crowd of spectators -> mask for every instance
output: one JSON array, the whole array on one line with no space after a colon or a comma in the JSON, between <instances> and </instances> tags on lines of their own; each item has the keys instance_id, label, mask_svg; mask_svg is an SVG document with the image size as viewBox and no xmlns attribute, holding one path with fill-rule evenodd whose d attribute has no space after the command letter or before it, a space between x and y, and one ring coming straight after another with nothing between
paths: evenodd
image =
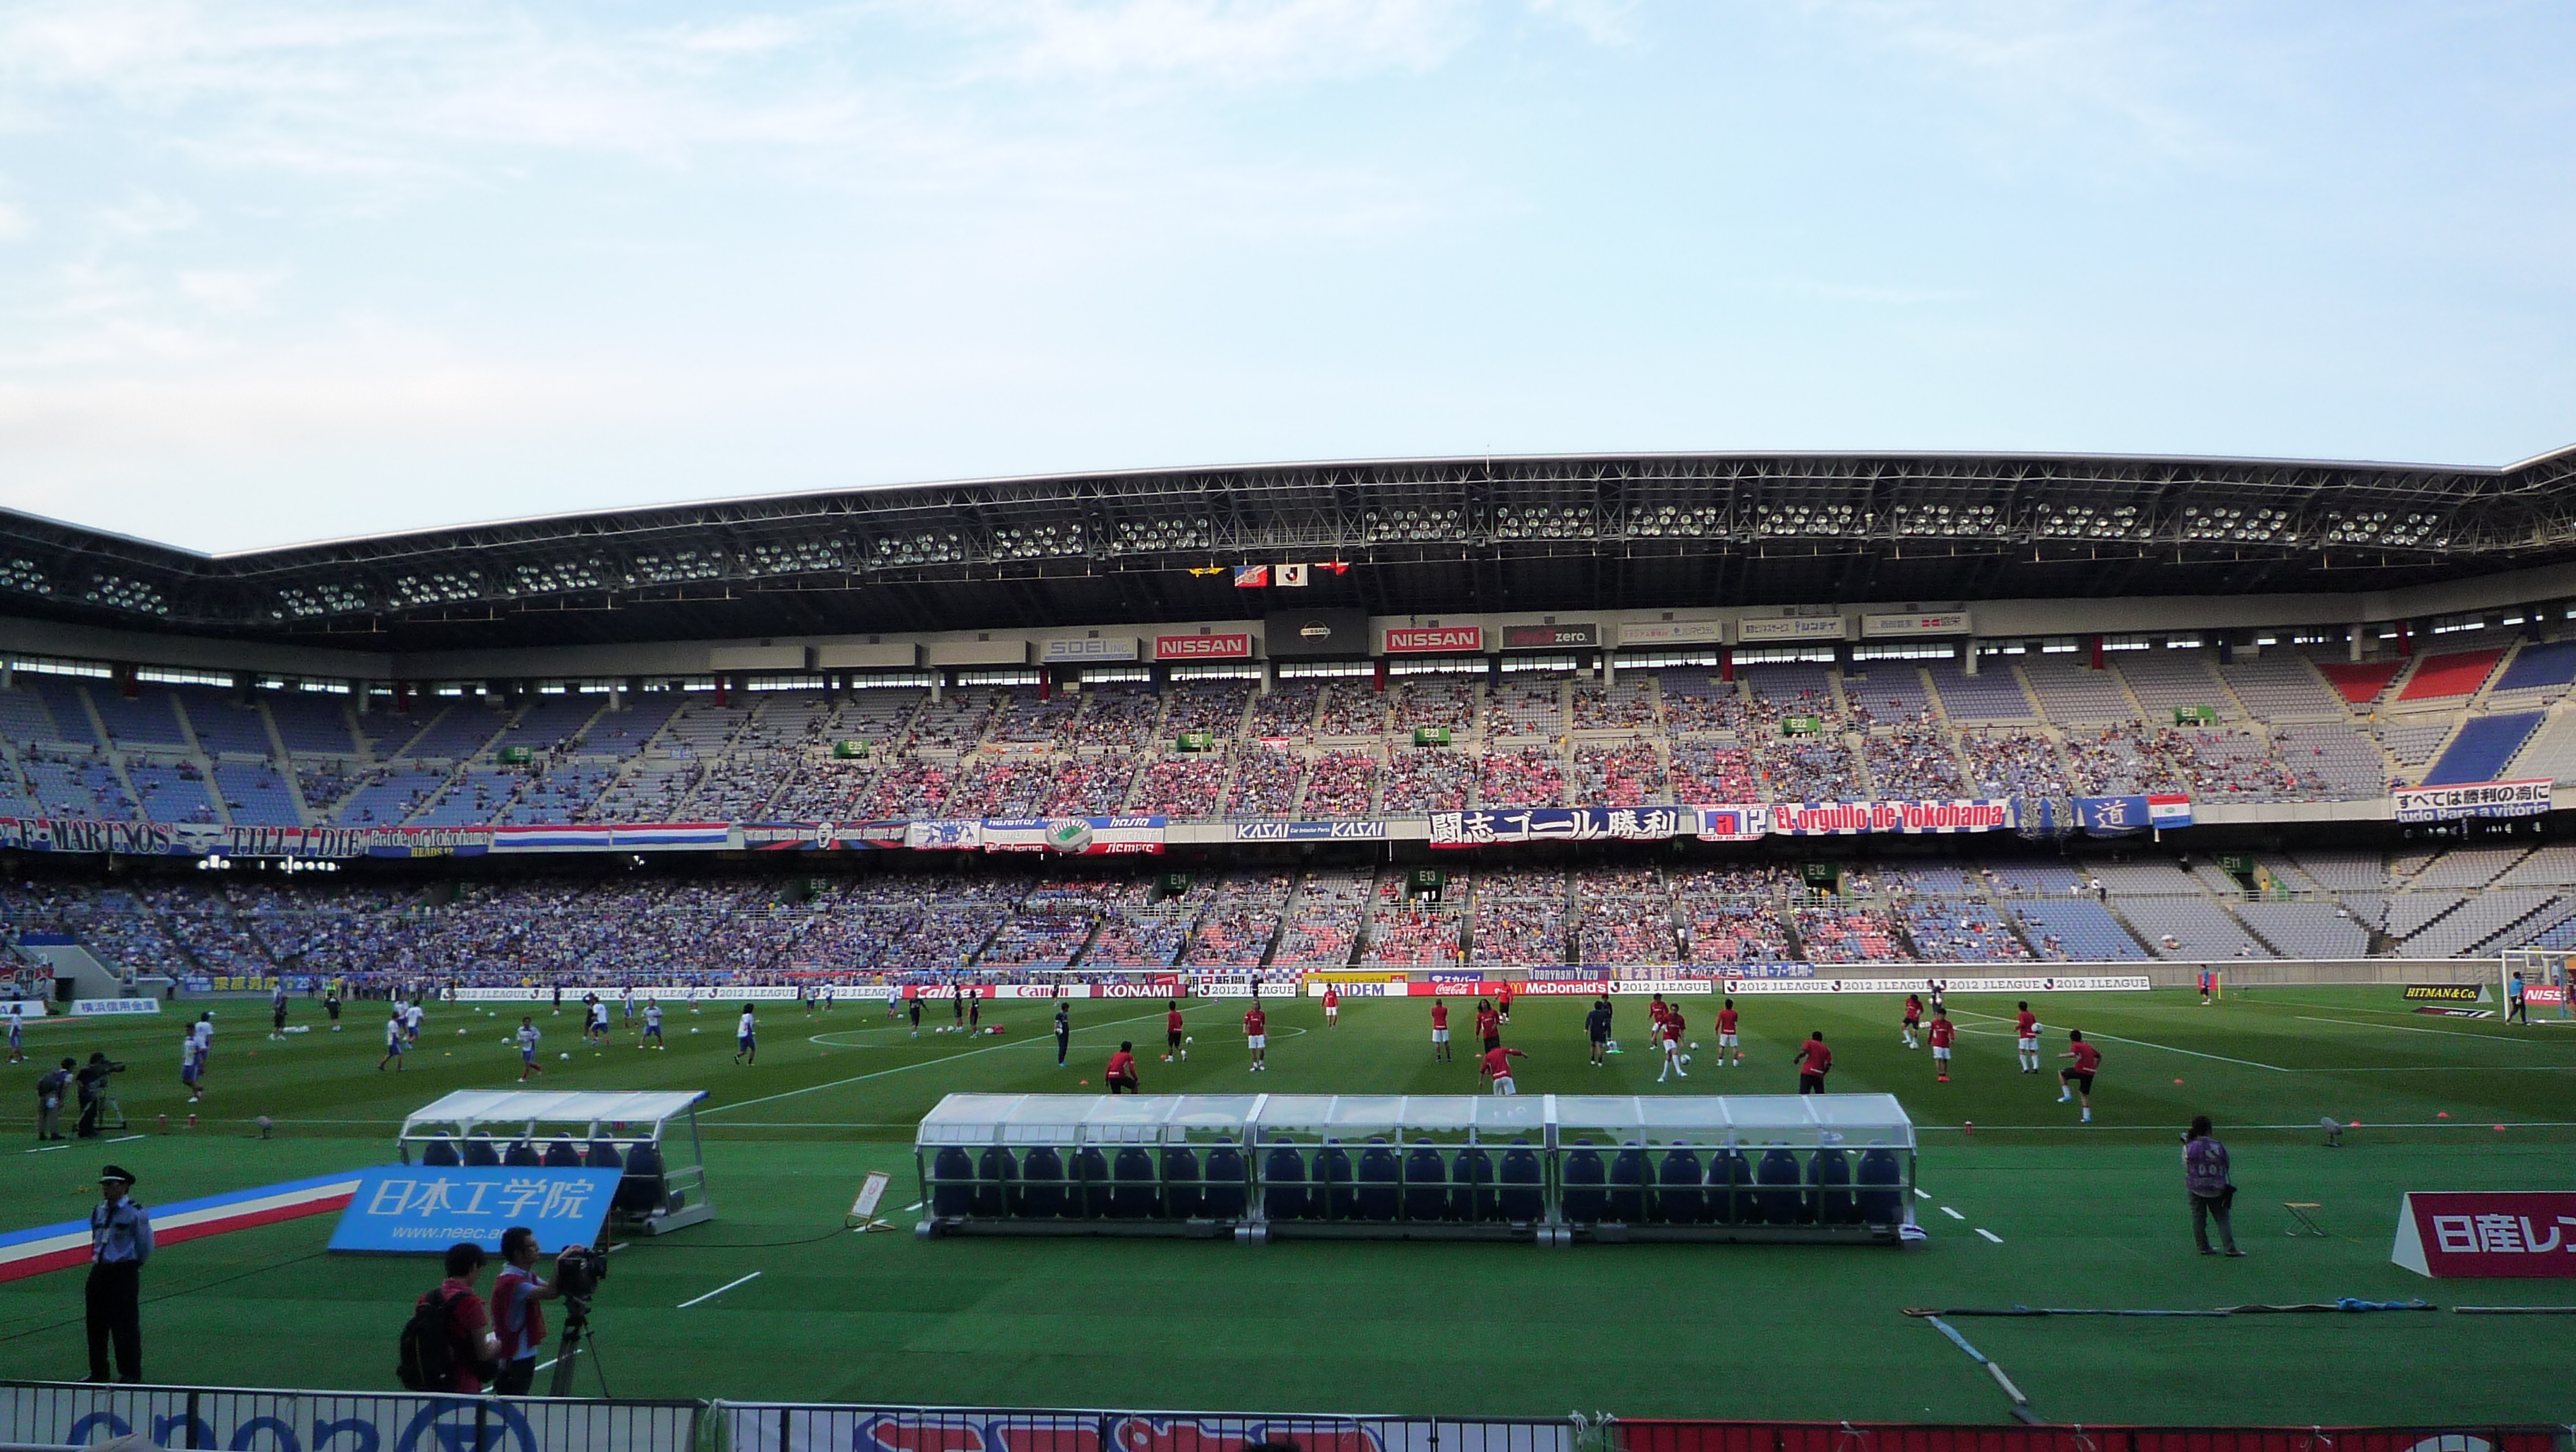
<instances>
[{"instance_id":1,"label":"crowd of spectators","mask_svg":"<svg viewBox=\"0 0 2576 1452\"><path fill-rule=\"evenodd\" d=\"M1240 868L1227 874L1215 889L1214 897L1193 926L1187 952L1188 963L1199 966L1246 967L1259 966L1279 933L1293 880L1287 872Z\"/></svg>"},{"instance_id":2,"label":"crowd of spectators","mask_svg":"<svg viewBox=\"0 0 2576 1452\"><path fill-rule=\"evenodd\" d=\"M1860 776L1850 750L1831 734L1764 737L1760 755L1770 800L1807 801L1856 800L1863 795Z\"/></svg>"},{"instance_id":3,"label":"crowd of spectators","mask_svg":"<svg viewBox=\"0 0 2576 1452\"><path fill-rule=\"evenodd\" d=\"M1910 800L1942 800L1963 797L1966 793L1957 758L1929 722L1914 722L1886 735L1873 733L1863 737L1863 759L1878 798Z\"/></svg>"},{"instance_id":4,"label":"crowd of spectators","mask_svg":"<svg viewBox=\"0 0 2576 1452\"><path fill-rule=\"evenodd\" d=\"M1142 771L1127 809L1136 814L1159 815L1182 820L1216 819L1226 793L1227 759L1213 754L1165 755L1149 762Z\"/></svg>"},{"instance_id":5,"label":"crowd of spectators","mask_svg":"<svg viewBox=\"0 0 2576 1452\"><path fill-rule=\"evenodd\" d=\"M1460 959L1464 904L1473 897L1472 882L1465 872L1453 872L1438 898L1411 894L1406 875L1392 874L1378 883L1370 908L1366 942L1362 950L1362 963L1374 966L1422 966L1455 964Z\"/></svg>"},{"instance_id":6,"label":"crowd of spectators","mask_svg":"<svg viewBox=\"0 0 2576 1452\"><path fill-rule=\"evenodd\" d=\"M1514 751L1491 751L1479 758L1476 803L1484 807L1551 806L1564 805L1565 783L1562 759L1553 749L1533 747Z\"/></svg>"},{"instance_id":7,"label":"crowd of spectators","mask_svg":"<svg viewBox=\"0 0 2576 1452\"><path fill-rule=\"evenodd\" d=\"M1375 751L1340 750L1322 753L1311 760L1298 812L1303 818L1321 820L1364 818L1371 814L1382 771L1381 760Z\"/></svg>"},{"instance_id":8,"label":"crowd of spectators","mask_svg":"<svg viewBox=\"0 0 2576 1452\"><path fill-rule=\"evenodd\" d=\"M1437 810L1454 810L1467 807L1474 778L1470 759L1451 749L1399 747L1386 767L1381 808L1388 815L1414 815ZM1310 782L1309 798L1315 794Z\"/></svg>"},{"instance_id":9,"label":"crowd of spectators","mask_svg":"<svg viewBox=\"0 0 2576 1452\"><path fill-rule=\"evenodd\" d=\"M1673 745L1670 772L1672 790L1675 800L1692 803L1749 803L1763 800L1751 752L1747 748L1683 741Z\"/></svg>"},{"instance_id":10,"label":"crowd of spectators","mask_svg":"<svg viewBox=\"0 0 2576 1452\"><path fill-rule=\"evenodd\" d=\"M1474 963L1516 966L1564 964L1568 902L1567 874L1560 868L1506 867L1479 872L1473 883L1474 906L1470 952Z\"/></svg>"},{"instance_id":11,"label":"crowd of spectators","mask_svg":"<svg viewBox=\"0 0 2576 1452\"><path fill-rule=\"evenodd\" d=\"M1887 911L1826 904L1806 904L1791 909L1792 923L1805 960L1820 963L1840 963L1900 961L1908 957L1891 917Z\"/></svg>"},{"instance_id":12,"label":"crowd of spectators","mask_svg":"<svg viewBox=\"0 0 2576 1452\"><path fill-rule=\"evenodd\" d=\"M1635 806L1672 801L1655 745L1641 739L1612 744L1596 742L1577 745L1573 755L1571 791L1575 799L1586 805Z\"/></svg>"},{"instance_id":13,"label":"crowd of spectators","mask_svg":"<svg viewBox=\"0 0 2576 1452\"><path fill-rule=\"evenodd\" d=\"M1600 867L1573 874L1577 917L1577 961L1586 964L1677 964L1683 960L1674 924L1673 904L1659 873L1654 868Z\"/></svg>"},{"instance_id":14,"label":"crowd of spectators","mask_svg":"<svg viewBox=\"0 0 2576 1452\"><path fill-rule=\"evenodd\" d=\"M1281 926L1271 960L1275 965L1336 966L1348 963L1370 900L1372 876L1367 870L1317 869L1302 875Z\"/></svg>"}]
</instances>

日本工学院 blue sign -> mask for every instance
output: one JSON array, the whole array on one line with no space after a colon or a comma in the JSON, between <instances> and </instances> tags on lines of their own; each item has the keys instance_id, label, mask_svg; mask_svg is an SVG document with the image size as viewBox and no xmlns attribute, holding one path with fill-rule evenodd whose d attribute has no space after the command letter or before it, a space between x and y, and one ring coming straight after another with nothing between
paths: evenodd
<instances>
[{"instance_id":1,"label":"\u65e5\u672c\u5de5\u5b66\u9662 blue sign","mask_svg":"<svg viewBox=\"0 0 2576 1452\"><path fill-rule=\"evenodd\" d=\"M497 1252L504 1231L523 1224L536 1232L543 1254L596 1242L622 1174L616 1169L394 1166L367 1169L328 1244L332 1251L389 1252L442 1252L455 1243L471 1241Z\"/></svg>"}]
</instances>

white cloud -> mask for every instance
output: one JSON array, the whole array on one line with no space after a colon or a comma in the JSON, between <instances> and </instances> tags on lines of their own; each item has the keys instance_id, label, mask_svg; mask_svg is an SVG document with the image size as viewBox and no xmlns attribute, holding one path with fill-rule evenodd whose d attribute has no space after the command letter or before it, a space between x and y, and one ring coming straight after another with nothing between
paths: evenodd
<instances>
[{"instance_id":1,"label":"white cloud","mask_svg":"<svg viewBox=\"0 0 2576 1452\"><path fill-rule=\"evenodd\" d=\"M29 236L34 231L33 224L22 210L5 202L0 202L0 242L15 241Z\"/></svg>"},{"instance_id":2,"label":"white cloud","mask_svg":"<svg viewBox=\"0 0 2576 1452\"><path fill-rule=\"evenodd\" d=\"M96 215L100 225L109 232L129 237L144 237L187 230L196 226L199 220L197 209L185 202L149 194L138 193L122 203L103 209Z\"/></svg>"},{"instance_id":3,"label":"white cloud","mask_svg":"<svg viewBox=\"0 0 2576 1452\"><path fill-rule=\"evenodd\" d=\"M283 279L284 273L275 270L259 272L224 270L181 271L178 281L181 293L209 311L221 314L244 315L264 311L271 293Z\"/></svg>"}]
</instances>

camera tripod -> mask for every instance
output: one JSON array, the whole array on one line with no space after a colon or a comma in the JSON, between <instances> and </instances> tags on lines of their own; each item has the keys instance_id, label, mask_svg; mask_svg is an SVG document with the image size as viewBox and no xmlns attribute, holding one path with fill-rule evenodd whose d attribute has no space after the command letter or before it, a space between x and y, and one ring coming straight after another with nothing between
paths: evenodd
<instances>
[{"instance_id":1,"label":"camera tripod","mask_svg":"<svg viewBox=\"0 0 2576 1452\"><path fill-rule=\"evenodd\" d=\"M567 1295L562 1298L566 1309L563 1329L552 1371L550 1395L559 1398L573 1396L577 1362L586 1351L603 1397L611 1396L599 1356L596 1332L589 1324L590 1298Z\"/></svg>"}]
</instances>

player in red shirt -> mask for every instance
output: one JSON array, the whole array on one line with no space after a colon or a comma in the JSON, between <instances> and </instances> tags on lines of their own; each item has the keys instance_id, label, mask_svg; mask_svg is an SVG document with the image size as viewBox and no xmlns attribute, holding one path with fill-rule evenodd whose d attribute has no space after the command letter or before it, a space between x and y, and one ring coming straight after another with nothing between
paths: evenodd
<instances>
[{"instance_id":1,"label":"player in red shirt","mask_svg":"<svg viewBox=\"0 0 2576 1452\"><path fill-rule=\"evenodd\" d=\"M1799 1094L1823 1094L1826 1076L1830 1072L1832 1056L1824 1041L1821 1029L1811 1031L1810 1037L1794 1055L1799 1065Z\"/></svg>"},{"instance_id":2,"label":"player in red shirt","mask_svg":"<svg viewBox=\"0 0 2576 1452\"><path fill-rule=\"evenodd\" d=\"M1510 1013L1514 995L1509 979L1499 983L1497 994L1497 1009L1500 1022L1507 1025L1510 1021Z\"/></svg>"},{"instance_id":3,"label":"player in red shirt","mask_svg":"<svg viewBox=\"0 0 2576 1452\"><path fill-rule=\"evenodd\" d=\"M1266 1014L1257 998L1243 1018L1244 1030L1252 1061L1248 1072L1262 1072L1266 1070Z\"/></svg>"},{"instance_id":4,"label":"player in red shirt","mask_svg":"<svg viewBox=\"0 0 2576 1452\"><path fill-rule=\"evenodd\" d=\"M2069 1030L2070 1049L2058 1057L2074 1060L2072 1066L2061 1071L2061 1092L2058 1102L2067 1102L2071 1097L2080 1099L2081 1106L2080 1123L2090 1123L2089 1095L2101 1058L2098 1049L2084 1041L2081 1030Z\"/></svg>"},{"instance_id":5,"label":"player in red shirt","mask_svg":"<svg viewBox=\"0 0 2576 1452\"><path fill-rule=\"evenodd\" d=\"M1500 1046L1500 1014L1486 1001L1480 999L1476 1015L1476 1030L1482 1042L1482 1048L1488 1052Z\"/></svg>"},{"instance_id":6,"label":"player in red shirt","mask_svg":"<svg viewBox=\"0 0 2576 1452\"><path fill-rule=\"evenodd\" d=\"M1919 996L1909 993L1904 1004L1901 1031L1903 1045L1910 1050L1918 1047L1917 1032L1923 1014L1923 1004Z\"/></svg>"},{"instance_id":7,"label":"player in red shirt","mask_svg":"<svg viewBox=\"0 0 2576 1452\"><path fill-rule=\"evenodd\" d=\"M1340 997L1336 986L1327 983L1322 999L1322 1004L1326 1026L1331 1027L1337 1026L1340 1007Z\"/></svg>"},{"instance_id":8,"label":"player in red shirt","mask_svg":"<svg viewBox=\"0 0 2576 1452\"><path fill-rule=\"evenodd\" d=\"M2030 1009L2027 1001L2019 1001L2016 1019L2017 1059L2022 1073L2036 1073L2041 1071L2039 1036L2040 1026L2037 1017Z\"/></svg>"},{"instance_id":9,"label":"player in red shirt","mask_svg":"<svg viewBox=\"0 0 2576 1452\"><path fill-rule=\"evenodd\" d=\"M1936 1082L1948 1082L1955 1028L1945 1014L1936 1014L1929 1027L1929 1040L1936 1069Z\"/></svg>"},{"instance_id":10,"label":"player in red shirt","mask_svg":"<svg viewBox=\"0 0 2576 1452\"><path fill-rule=\"evenodd\" d=\"M1480 1067L1481 1072L1492 1081L1492 1093L1507 1097L1517 1093L1509 1063L1511 1058L1527 1056L1525 1051L1498 1046L1489 1049L1483 1054Z\"/></svg>"},{"instance_id":11,"label":"player in red shirt","mask_svg":"<svg viewBox=\"0 0 2576 1452\"><path fill-rule=\"evenodd\" d=\"M1717 1017L1719 1060L1721 1067L1728 1066L1728 1052L1733 1051L1733 1066L1742 1066L1743 1056L1738 1037L1738 1014L1731 997L1727 997Z\"/></svg>"},{"instance_id":12,"label":"player in red shirt","mask_svg":"<svg viewBox=\"0 0 2576 1452\"><path fill-rule=\"evenodd\" d=\"M1663 1072L1659 1072L1658 1083L1665 1082L1665 1071L1687 1079L1685 1065L1688 1060L1683 1051L1684 1020L1677 1007L1668 1007L1662 1027Z\"/></svg>"},{"instance_id":13,"label":"player in red shirt","mask_svg":"<svg viewBox=\"0 0 2576 1452\"><path fill-rule=\"evenodd\" d=\"M1167 1001L1167 1047L1163 1062L1173 1062L1176 1058L1186 1060L1184 1018L1176 999Z\"/></svg>"},{"instance_id":14,"label":"player in red shirt","mask_svg":"<svg viewBox=\"0 0 2576 1452\"><path fill-rule=\"evenodd\" d=\"M1449 1016L1445 1001L1435 997L1430 1008L1432 1037L1435 1062L1451 1061L1453 1057L1450 1047L1448 1020Z\"/></svg>"},{"instance_id":15,"label":"player in red shirt","mask_svg":"<svg viewBox=\"0 0 2576 1452\"><path fill-rule=\"evenodd\" d=\"M1139 1092L1139 1084L1132 1042L1122 1041L1118 1051L1111 1056L1106 1065L1104 1077L1113 1096L1121 1092L1132 1093Z\"/></svg>"}]
</instances>

